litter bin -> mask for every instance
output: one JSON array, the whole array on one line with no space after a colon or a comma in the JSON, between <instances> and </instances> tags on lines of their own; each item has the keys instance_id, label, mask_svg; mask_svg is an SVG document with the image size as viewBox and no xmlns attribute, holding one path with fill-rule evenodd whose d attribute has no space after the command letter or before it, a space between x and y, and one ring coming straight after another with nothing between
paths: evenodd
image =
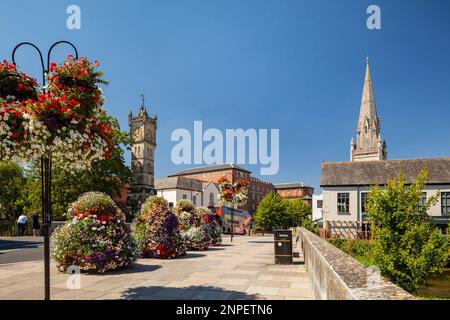
<instances>
[{"instance_id":1,"label":"litter bin","mask_svg":"<svg viewBox=\"0 0 450 320\"><path fill-rule=\"evenodd\" d=\"M275 259L275 264L293 264L292 249L292 230L274 230L274 237Z\"/></svg>"}]
</instances>

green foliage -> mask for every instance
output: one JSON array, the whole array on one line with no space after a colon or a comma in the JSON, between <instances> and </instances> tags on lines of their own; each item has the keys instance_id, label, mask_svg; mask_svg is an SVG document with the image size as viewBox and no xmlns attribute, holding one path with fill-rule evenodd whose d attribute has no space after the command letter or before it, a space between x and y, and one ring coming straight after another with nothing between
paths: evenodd
<instances>
[{"instance_id":1,"label":"green foliage","mask_svg":"<svg viewBox=\"0 0 450 320\"><path fill-rule=\"evenodd\" d=\"M21 194L25 180L22 167L12 162L6 161L0 161L0 217L3 217L13 219L18 216L22 212L24 204L22 194Z\"/></svg>"},{"instance_id":2,"label":"green foliage","mask_svg":"<svg viewBox=\"0 0 450 320\"><path fill-rule=\"evenodd\" d=\"M375 263L370 259L370 253L374 245L372 240L360 240L337 238L328 239L329 242L341 250L350 255L366 266L370 266Z\"/></svg>"},{"instance_id":3,"label":"green foliage","mask_svg":"<svg viewBox=\"0 0 450 320\"><path fill-rule=\"evenodd\" d=\"M387 184L383 190L376 186L371 189L368 200L368 215L374 238L374 245L369 256L380 269L385 276L408 291L414 292L423 285L430 276L440 273L447 263L449 258L448 241L441 236L437 228L430 224L430 219L426 213L438 200L437 196L430 197L420 213L416 208L422 196L422 192L427 179L427 171L423 169L418 176L416 182L408 186L405 185L405 176L400 173L396 179L389 179Z\"/></svg>"},{"instance_id":4,"label":"green foliage","mask_svg":"<svg viewBox=\"0 0 450 320\"><path fill-rule=\"evenodd\" d=\"M288 220L289 226L300 226L305 228L309 230L313 230L313 224L310 215L312 214L312 210L310 206L304 201L300 199L293 199L291 200L283 200L287 202L287 206Z\"/></svg>"},{"instance_id":5,"label":"green foliage","mask_svg":"<svg viewBox=\"0 0 450 320\"><path fill-rule=\"evenodd\" d=\"M114 137L113 139L115 147L111 157L107 160L97 162L90 169L80 170L75 170L71 172L54 168L52 174L52 206L53 220L65 220L67 210L71 203L77 200L79 196L87 192L92 191L103 192L113 198L120 196L121 189L130 182L131 176L131 171L124 161L122 145L128 147L130 140L128 133L120 131L119 125L116 119L112 118ZM41 205L41 195L39 165L35 164L29 168L27 174L27 182L23 192L25 196L24 202L27 209L31 211L40 211ZM127 211L127 221L131 221L132 218Z\"/></svg>"},{"instance_id":6,"label":"green foliage","mask_svg":"<svg viewBox=\"0 0 450 320\"><path fill-rule=\"evenodd\" d=\"M304 227L312 231L316 231L310 218L311 212L311 207L304 201L300 199L285 199L276 193L269 193L263 198L258 207L255 217L256 225L258 229L262 228L269 229L273 227L281 227L285 228L299 226Z\"/></svg>"},{"instance_id":7,"label":"green foliage","mask_svg":"<svg viewBox=\"0 0 450 320\"><path fill-rule=\"evenodd\" d=\"M257 226L263 228L269 229L273 227L281 227L286 226L286 222L288 221L287 208L287 203L279 194L275 193L268 193L262 200L259 204L257 211L254 218Z\"/></svg>"}]
</instances>

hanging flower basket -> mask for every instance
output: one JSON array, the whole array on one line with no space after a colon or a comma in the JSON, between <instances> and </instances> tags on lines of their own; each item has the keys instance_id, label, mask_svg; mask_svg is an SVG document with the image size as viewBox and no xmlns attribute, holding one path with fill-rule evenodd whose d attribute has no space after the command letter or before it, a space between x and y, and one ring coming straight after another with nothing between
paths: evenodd
<instances>
[{"instance_id":1,"label":"hanging flower basket","mask_svg":"<svg viewBox=\"0 0 450 320\"><path fill-rule=\"evenodd\" d=\"M102 91L97 85L109 83L102 78L103 73L95 69L99 66L99 62L92 63L84 58L75 59L73 56L69 55L66 61L59 65L52 63L49 70L50 74L48 78L48 89L56 94L60 96L65 95L70 100L75 100L79 102L79 108L78 113L84 117L88 117L100 111L104 101Z\"/></svg>"},{"instance_id":2,"label":"hanging flower basket","mask_svg":"<svg viewBox=\"0 0 450 320\"><path fill-rule=\"evenodd\" d=\"M61 169L87 168L97 161L108 159L113 149L112 136L113 138L112 118L106 114L102 107L104 100L101 89L97 85L107 83L101 78L102 73L96 70L98 63L93 64L84 58L76 59L69 56L65 62L59 66L52 63L48 77L47 93L39 95L37 100L28 99L22 100L14 100L0 96L0 160L11 160L23 162L31 162L36 161L43 157L51 157L54 165ZM15 65L4 62L0 68L4 74L17 73ZM20 78L35 86L36 82L24 74L20 73Z\"/></svg>"},{"instance_id":3,"label":"hanging flower basket","mask_svg":"<svg viewBox=\"0 0 450 320\"><path fill-rule=\"evenodd\" d=\"M218 196L218 200L220 204L226 206L235 207L243 206L247 203L248 193L247 187L249 183L247 180L241 179L237 179L235 183L231 183L227 178L223 177L218 181L220 191Z\"/></svg>"},{"instance_id":4,"label":"hanging flower basket","mask_svg":"<svg viewBox=\"0 0 450 320\"><path fill-rule=\"evenodd\" d=\"M0 99L7 101L23 101L29 99L35 99L38 91L37 88L38 85L35 79L32 78L23 73L18 71L16 65L12 63L8 63L5 59L0 64Z\"/></svg>"}]
</instances>

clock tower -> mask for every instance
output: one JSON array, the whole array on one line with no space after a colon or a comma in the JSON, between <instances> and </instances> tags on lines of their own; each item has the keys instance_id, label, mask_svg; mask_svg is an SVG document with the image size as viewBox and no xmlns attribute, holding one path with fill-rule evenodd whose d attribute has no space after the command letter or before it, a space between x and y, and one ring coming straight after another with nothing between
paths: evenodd
<instances>
[{"instance_id":1,"label":"clock tower","mask_svg":"<svg viewBox=\"0 0 450 320\"><path fill-rule=\"evenodd\" d=\"M127 205L139 209L141 204L151 195L155 195L154 182L154 153L156 146L157 115L150 117L147 112L145 104L145 97L141 94L142 104L139 113L135 116L129 111L129 119L130 133L133 140L131 148L131 168L133 176L133 180L131 185L128 190Z\"/></svg>"}]
</instances>

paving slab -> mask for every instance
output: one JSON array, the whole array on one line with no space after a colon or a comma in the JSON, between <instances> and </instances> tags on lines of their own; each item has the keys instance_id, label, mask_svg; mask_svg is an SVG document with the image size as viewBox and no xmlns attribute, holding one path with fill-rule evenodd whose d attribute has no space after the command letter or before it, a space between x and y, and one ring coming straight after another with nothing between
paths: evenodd
<instances>
[{"instance_id":1,"label":"paving slab","mask_svg":"<svg viewBox=\"0 0 450 320\"><path fill-rule=\"evenodd\" d=\"M232 244L229 240L229 236L224 235L223 246L214 247L210 250L189 252L186 256L169 260L147 259L139 259L134 268L101 274L81 274L81 289L71 290L67 288L68 275L57 271L55 262L51 262L51 298L57 300L75 299L88 300L116 299L161 300L171 299L184 300L194 300L213 299L222 300L233 299L237 300L268 299L312 299L311 285L306 271L302 262L292 265L274 265L272 236L235 236ZM29 261L0 264L0 299L43 299L43 260L39 261Z\"/></svg>"}]
</instances>

